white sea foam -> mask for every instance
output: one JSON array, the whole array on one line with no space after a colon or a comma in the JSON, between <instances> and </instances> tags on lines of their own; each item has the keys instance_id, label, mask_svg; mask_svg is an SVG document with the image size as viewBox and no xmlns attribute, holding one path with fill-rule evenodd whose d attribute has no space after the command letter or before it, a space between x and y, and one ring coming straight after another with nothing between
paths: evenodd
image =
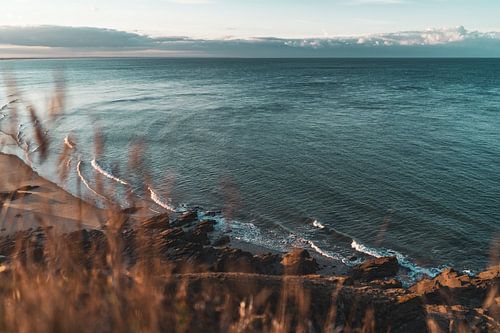
<instances>
[{"instance_id":1,"label":"white sea foam","mask_svg":"<svg viewBox=\"0 0 500 333\"><path fill-rule=\"evenodd\" d=\"M92 167L98 172L106 177L124 185L128 185L129 184L125 181L109 173L105 170L97 163L96 159L93 159L91 162Z\"/></svg>"},{"instance_id":2,"label":"white sea foam","mask_svg":"<svg viewBox=\"0 0 500 333\"><path fill-rule=\"evenodd\" d=\"M336 256L324 250L317 246L314 242L309 240L305 240L308 245L315 251L321 255L328 258L333 259L339 259L338 256Z\"/></svg>"},{"instance_id":3,"label":"white sea foam","mask_svg":"<svg viewBox=\"0 0 500 333\"><path fill-rule=\"evenodd\" d=\"M97 192L91 187L87 181L83 176L81 172L81 165L82 161L80 159L77 164L77 173L83 184L93 193L97 196L101 198L106 199L105 197Z\"/></svg>"},{"instance_id":4,"label":"white sea foam","mask_svg":"<svg viewBox=\"0 0 500 333\"><path fill-rule=\"evenodd\" d=\"M151 200L160 206L168 210L172 211L176 211L175 207L170 204L167 202L163 201L160 197L152 188L148 186L148 190L150 191L150 196Z\"/></svg>"},{"instance_id":5,"label":"white sea foam","mask_svg":"<svg viewBox=\"0 0 500 333\"><path fill-rule=\"evenodd\" d=\"M325 229L325 226L321 224L318 220L314 220L312 224L315 228L321 229Z\"/></svg>"},{"instance_id":6,"label":"white sea foam","mask_svg":"<svg viewBox=\"0 0 500 333\"><path fill-rule=\"evenodd\" d=\"M442 270L438 268L425 268L413 263L404 255L396 251L388 249L379 249L371 248L358 242L354 239L351 244L352 248L359 252L364 253L377 258L388 256L394 256L397 258L399 265L409 270L413 273L411 278L417 278L426 275L432 277L434 277L439 274Z\"/></svg>"}]
</instances>

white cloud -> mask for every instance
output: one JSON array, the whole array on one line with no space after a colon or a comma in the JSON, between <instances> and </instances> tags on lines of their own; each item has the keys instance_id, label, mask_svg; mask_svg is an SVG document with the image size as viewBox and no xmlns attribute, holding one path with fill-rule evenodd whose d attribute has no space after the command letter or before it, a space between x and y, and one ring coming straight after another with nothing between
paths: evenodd
<instances>
[{"instance_id":1,"label":"white cloud","mask_svg":"<svg viewBox=\"0 0 500 333\"><path fill-rule=\"evenodd\" d=\"M337 56L356 57L369 57L384 56L388 57L409 56L479 56L500 57L500 33L469 31L462 27L439 29L430 29L422 31L409 31L353 37L313 38L300 39L266 38L254 38L242 39L234 37L209 40L194 39L182 36L154 37L109 29L79 27L37 26L33 27L0 27L0 44L24 47L28 53L35 47L51 47L43 53L57 52L64 54L71 50L80 54L93 54L100 52L105 55L135 52L153 55L167 55L173 52L202 56L274 57L333 57ZM11 52L0 46L0 58Z\"/></svg>"}]
</instances>

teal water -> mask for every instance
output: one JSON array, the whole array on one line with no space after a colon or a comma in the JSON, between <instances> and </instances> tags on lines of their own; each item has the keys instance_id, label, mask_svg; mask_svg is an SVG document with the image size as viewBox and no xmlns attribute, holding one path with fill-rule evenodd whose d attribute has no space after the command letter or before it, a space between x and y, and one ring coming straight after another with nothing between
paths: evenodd
<instances>
[{"instance_id":1,"label":"teal water","mask_svg":"<svg viewBox=\"0 0 500 333\"><path fill-rule=\"evenodd\" d=\"M152 195L144 187L145 179L151 179L151 187L157 195L156 200L177 207L182 204L213 209L224 208L235 237L278 249L299 245L308 246L326 255L342 258L361 252L379 255L395 253L415 272L435 272L434 268L448 266L474 271L487 265L492 249L499 244L500 226L500 59L437 60L389 59L385 60L299 59L276 60L214 59L87 59L83 60L38 60L6 61L0 64L2 70L15 76L23 96L42 108L53 87L53 71L60 71L65 77L68 105L67 112L50 132L57 143L50 147L55 156L62 151L64 138L69 132L78 144L82 175L92 187L99 170L130 185L136 194L149 199ZM145 149L142 172L126 171L130 148L141 139ZM96 123L104 131L106 147L102 156L94 156L93 140ZM78 176L74 165L69 183L62 185L72 191ZM129 186L105 177L108 186L119 189ZM40 172L55 180L47 167L39 165ZM100 201L85 188L84 196L89 200ZM3 93L0 102L4 105L10 99ZM161 211L162 207L151 203L154 210ZM1 112L9 116L7 107Z\"/></svg>"}]
</instances>

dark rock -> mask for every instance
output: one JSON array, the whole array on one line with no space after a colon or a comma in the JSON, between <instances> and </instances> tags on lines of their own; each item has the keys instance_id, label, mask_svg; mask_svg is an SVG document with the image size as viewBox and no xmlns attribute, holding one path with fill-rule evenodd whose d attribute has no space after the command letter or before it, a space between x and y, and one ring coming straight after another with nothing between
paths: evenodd
<instances>
[{"instance_id":1,"label":"dark rock","mask_svg":"<svg viewBox=\"0 0 500 333\"><path fill-rule=\"evenodd\" d=\"M213 232L215 227L216 221L212 220L205 220L198 223L195 229L202 231L206 233Z\"/></svg>"},{"instance_id":2,"label":"dark rock","mask_svg":"<svg viewBox=\"0 0 500 333\"><path fill-rule=\"evenodd\" d=\"M189 211L184 213L176 219L175 224L180 226L188 224L197 220L198 219L198 215L196 211Z\"/></svg>"},{"instance_id":3,"label":"dark rock","mask_svg":"<svg viewBox=\"0 0 500 333\"><path fill-rule=\"evenodd\" d=\"M358 260L358 257L356 255L352 255L348 257L349 261L354 261Z\"/></svg>"},{"instance_id":4,"label":"dark rock","mask_svg":"<svg viewBox=\"0 0 500 333\"><path fill-rule=\"evenodd\" d=\"M284 256L281 262L284 268L284 273L287 275L303 275L314 274L319 268L319 266L315 259L311 257L308 251L304 249L295 249L285 255Z\"/></svg>"},{"instance_id":5,"label":"dark rock","mask_svg":"<svg viewBox=\"0 0 500 333\"><path fill-rule=\"evenodd\" d=\"M141 208L142 207L129 207L124 209L123 209L120 211L124 214L130 215L133 214L137 213Z\"/></svg>"},{"instance_id":6,"label":"dark rock","mask_svg":"<svg viewBox=\"0 0 500 333\"><path fill-rule=\"evenodd\" d=\"M208 211L204 213L204 215L210 217L214 217L221 214L223 212L219 211Z\"/></svg>"},{"instance_id":7,"label":"dark rock","mask_svg":"<svg viewBox=\"0 0 500 333\"><path fill-rule=\"evenodd\" d=\"M215 264L215 271L224 272L239 272L252 273L255 271L253 265L253 255L249 252L238 249L229 248L225 248L220 251L217 260Z\"/></svg>"},{"instance_id":8,"label":"dark rock","mask_svg":"<svg viewBox=\"0 0 500 333\"><path fill-rule=\"evenodd\" d=\"M255 255L253 259L254 267L255 271L260 274L273 275L283 275L283 266L281 263L282 257L278 254L266 253L268 254L263 254Z\"/></svg>"},{"instance_id":9,"label":"dark rock","mask_svg":"<svg viewBox=\"0 0 500 333\"><path fill-rule=\"evenodd\" d=\"M215 241L213 242L213 246L218 247L224 246L230 243L231 240L229 236L227 235L223 235Z\"/></svg>"},{"instance_id":10,"label":"dark rock","mask_svg":"<svg viewBox=\"0 0 500 333\"><path fill-rule=\"evenodd\" d=\"M380 258L376 258L368 260L361 264L353 268L350 274L351 279L357 281L371 281L379 279L383 279L395 276L398 272L399 268L398 262L396 257L384 257Z\"/></svg>"},{"instance_id":11,"label":"dark rock","mask_svg":"<svg viewBox=\"0 0 500 333\"><path fill-rule=\"evenodd\" d=\"M183 229L179 227L175 227L161 232L161 236L166 239L177 240L184 239L186 235L186 234Z\"/></svg>"},{"instance_id":12,"label":"dark rock","mask_svg":"<svg viewBox=\"0 0 500 333\"><path fill-rule=\"evenodd\" d=\"M141 224L142 227L148 229L168 229L170 226L170 218L168 213L163 213L165 214L158 215L144 221Z\"/></svg>"},{"instance_id":13,"label":"dark rock","mask_svg":"<svg viewBox=\"0 0 500 333\"><path fill-rule=\"evenodd\" d=\"M30 191L40 188L40 186L34 185L35 186L31 185L25 185L27 186L23 186L17 189L16 191Z\"/></svg>"},{"instance_id":14,"label":"dark rock","mask_svg":"<svg viewBox=\"0 0 500 333\"><path fill-rule=\"evenodd\" d=\"M403 287L402 282L396 279L389 279L387 280L374 280L370 282L370 286L375 287L373 288L388 289L396 289L401 288Z\"/></svg>"}]
</instances>

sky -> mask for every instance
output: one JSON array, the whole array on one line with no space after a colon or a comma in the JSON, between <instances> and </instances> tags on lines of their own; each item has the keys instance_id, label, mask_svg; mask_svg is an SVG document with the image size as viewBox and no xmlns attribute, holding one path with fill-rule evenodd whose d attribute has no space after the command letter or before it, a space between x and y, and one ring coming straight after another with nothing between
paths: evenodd
<instances>
[{"instance_id":1,"label":"sky","mask_svg":"<svg viewBox=\"0 0 500 333\"><path fill-rule=\"evenodd\" d=\"M270 38L275 38L289 49L300 40L307 41L309 49L315 48L311 41L324 40L343 40L360 45L360 37L373 41L373 36L393 36L398 32L409 32L421 35L430 32L448 35L465 31L460 41L455 38L443 39L441 44L462 42L467 39L466 49L459 54L493 56L497 54L496 45L491 43L492 36L483 33L500 31L500 1L494 0L260 0L45 0L0 0L2 19L0 23L0 57L28 55L75 54L126 54L139 53L153 55L179 55L236 56L255 53L259 55L282 56L285 51L262 51L263 46L268 47ZM88 27L97 28L101 33L112 32L109 38L110 47L90 45L68 46L48 43L47 39L61 38L61 33L69 40L76 40L71 35L85 36ZM142 40L144 45L130 45L112 46L116 32L136 34L138 39L147 36L151 41ZM225 47L237 40L254 39L253 45L243 43L244 52L235 53L237 47L232 44L230 52L214 42L226 41ZM159 37L180 37L189 37L189 41L176 48L163 41L159 43ZM474 33L476 52L471 51L469 33ZM329 55L324 46L315 47L321 51L313 54L325 56ZM31 38L33 43L18 43L13 37L21 39ZM484 46L478 44L478 38L486 38L488 45ZM412 42L417 55L422 52L421 47ZM251 46L261 51L250 53ZM83 39L94 38L92 33ZM42 34L34 29L45 29ZM19 34L13 34L13 30L17 29ZM54 28L50 33L47 26ZM386 43L385 37L379 42ZM211 50L204 44L210 44Z\"/></svg>"}]
</instances>

